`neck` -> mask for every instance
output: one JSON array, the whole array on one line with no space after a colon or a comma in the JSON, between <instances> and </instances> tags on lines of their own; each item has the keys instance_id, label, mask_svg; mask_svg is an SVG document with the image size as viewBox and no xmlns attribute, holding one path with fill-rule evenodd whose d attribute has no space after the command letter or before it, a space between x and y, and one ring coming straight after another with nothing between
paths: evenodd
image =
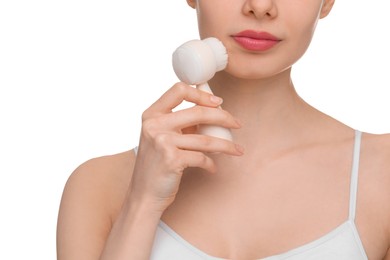
<instances>
[{"instance_id":1,"label":"neck","mask_svg":"<svg viewBox=\"0 0 390 260\"><path fill-rule=\"evenodd\" d=\"M233 77L224 72L218 73L209 83L215 95L220 96L224 99L223 108L228 111L234 116L241 120L243 127L233 133L235 141L243 143L256 145L260 141L262 144L269 143L275 148L276 141L284 146L289 145L294 145L292 141L298 141L299 136L305 137L305 130L315 130L312 128L318 124L318 118L324 118L321 113L310 106L300 98L296 92L290 77L291 70L288 70L276 76L265 79L257 80L244 80ZM255 135L256 141L252 139Z\"/></svg>"}]
</instances>

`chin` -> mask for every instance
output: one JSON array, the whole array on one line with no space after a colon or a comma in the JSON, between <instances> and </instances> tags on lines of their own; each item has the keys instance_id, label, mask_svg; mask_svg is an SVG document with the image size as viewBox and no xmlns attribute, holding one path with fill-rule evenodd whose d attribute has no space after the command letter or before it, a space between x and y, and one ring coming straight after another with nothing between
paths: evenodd
<instances>
[{"instance_id":1,"label":"chin","mask_svg":"<svg viewBox=\"0 0 390 260\"><path fill-rule=\"evenodd\" d=\"M244 80L262 80L274 77L278 75L286 75L286 73L290 73L291 69L291 65L285 66L272 66L256 65L252 65L246 64L248 65L229 66L226 68L226 72L232 76L232 77Z\"/></svg>"}]
</instances>

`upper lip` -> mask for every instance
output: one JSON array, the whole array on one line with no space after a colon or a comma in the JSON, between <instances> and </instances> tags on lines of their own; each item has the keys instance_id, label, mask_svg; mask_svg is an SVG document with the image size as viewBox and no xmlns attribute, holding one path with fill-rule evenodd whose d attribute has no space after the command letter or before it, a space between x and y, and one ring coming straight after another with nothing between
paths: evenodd
<instances>
[{"instance_id":1,"label":"upper lip","mask_svg":"<svg viewBox=\"0 0 390 260\"><path fill-rule=\"evenodd\" d=\"M245 30L233 35L233 37L244 37L261 40L266 40L279 41L281 40L277 37L267 32L263 31L247 30Z\"/></svg>"}]
</instances>

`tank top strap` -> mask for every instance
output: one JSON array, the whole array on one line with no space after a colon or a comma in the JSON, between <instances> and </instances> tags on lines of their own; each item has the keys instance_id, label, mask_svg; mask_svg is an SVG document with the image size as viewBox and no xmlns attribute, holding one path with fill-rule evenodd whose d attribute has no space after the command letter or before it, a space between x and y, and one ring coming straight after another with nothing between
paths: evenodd
<instances>
[{"instance_id":1,"label":"tank top strap","mask_svg":"<svg viewBox=\"0 0 390 260\"><path fill-rule=\"evenodd\" d=\"M355 130L355 139L354 144L353 159L352 170L350 180L350 191L349 212L349 220L355 221L356 212L357 196L358 186L359 164L360 158L360 154L361 138L362 134L359 130Z\"/></svg>"}]
</instances>

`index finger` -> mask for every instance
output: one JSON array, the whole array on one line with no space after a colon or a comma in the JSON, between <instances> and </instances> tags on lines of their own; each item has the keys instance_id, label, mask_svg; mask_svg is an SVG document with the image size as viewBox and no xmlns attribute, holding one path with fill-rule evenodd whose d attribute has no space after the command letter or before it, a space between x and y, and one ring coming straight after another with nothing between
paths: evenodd
<instances>
[{"instance_id":1,"label":"index finger","mask_svg":"<svg viewBox=\"0 0 390 260\"><path fill-rule=\"evenodd\" d=\"M198 105L210 107L217 107L222 103L223 99L214 95L190 86L182 82L177 83L167 91L155 102L144 112L144 116L147 117L150 115L163 114L169 113L184 101L190 102Z\"/></svg>"}]
</instances>

